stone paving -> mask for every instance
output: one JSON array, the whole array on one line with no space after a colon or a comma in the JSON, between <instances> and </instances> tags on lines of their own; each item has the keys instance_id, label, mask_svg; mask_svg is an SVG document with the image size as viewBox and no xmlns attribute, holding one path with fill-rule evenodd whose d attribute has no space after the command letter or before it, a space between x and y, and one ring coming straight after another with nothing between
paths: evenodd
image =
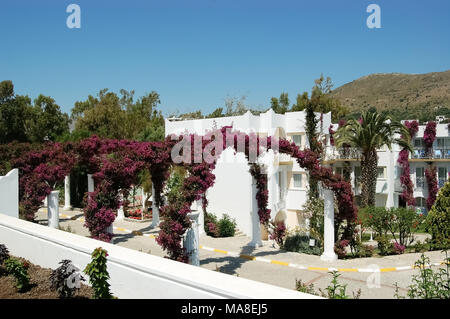
<instances>
[{"instance_id":1,"label":"stone paving","mask_svg":"<svg viewBox=\"0 0 450 319\"><path fill-rule=\"evenodd\" d=\"M420 257L420 253L407 254L393 256L339 260L335 262L324 262L317 256L283 251L276 248L272 241L263 241L263 246L256 248L248 246L251 238L244 236L240 236L228 238L214 238L204 235L200 235L200 246L215 248L217 252L200 248L200 261L201 267L241 277L291 289L295 289L296 278L307 284L314 284L315 290L327 288L332 278L330 273L319 268L341 268L348 269L353 268L372 269L376 268L387 269L387 272L368 272L348 271L342 272L338 280L343 284L347 284L347 294L349 295L361 288L361 298L394 298L396 282L400 288L398 293L405 295L412 276L419 273L417 269L412 269L389 271L392 267L412 266L416 260ZM158 233L159 229L152 229L149 222L114 221L114 244L162 257L166 255L154 238ZM72 218L60 217L60 226L67 230L68 225L73 233L84 236L88 236L89 232L77 218L82 218L83 214L79 211L63 211L61 207L59 212ZM444 257L440 251L426 252L432 263L438 263L443 261ZM48 223L45 210L40 210L37 215L37 221L44 224ZM318 269L301 269L285 266L284 263L292 263ZM237 257L240 255L250 256L263 259L267 262ZM143 236L122 231L116 228L138 232L142 232ZM223 251L236 252L238 256L230 256ZM281 263L271 263L266 260L274 260ZM378 280L379 285L375 285Z\"/></svg>"}]
</instances>

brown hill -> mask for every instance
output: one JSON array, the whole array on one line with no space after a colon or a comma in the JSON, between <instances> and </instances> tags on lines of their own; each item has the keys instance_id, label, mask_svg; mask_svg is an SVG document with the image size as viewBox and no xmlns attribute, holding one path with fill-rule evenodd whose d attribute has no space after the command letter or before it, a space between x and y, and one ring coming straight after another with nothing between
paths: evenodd
<instances>
[{"instance_id":1,"label":"brown hill","mask_svg":"<svg viewBox=\"0 0 450 319\"><path fill-rule=\"evenodd\" d=\"M443 72L437 72L422 74L403 74L399 73L381 74L373 74L360 78L335 89L331 94L349 108L351 112L357 112L373 106L380 110L395 110L412 116L418 114L425 112L430 112L434 113L440 109L450 109L450 70Z\"/></svg>"}]
</instances>

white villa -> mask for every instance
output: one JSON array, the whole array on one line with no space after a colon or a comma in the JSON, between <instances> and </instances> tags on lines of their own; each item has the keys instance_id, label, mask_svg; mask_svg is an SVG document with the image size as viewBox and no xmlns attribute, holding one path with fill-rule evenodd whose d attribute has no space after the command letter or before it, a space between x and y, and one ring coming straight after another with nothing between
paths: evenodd
<instances>
[{"instance_id":1,"label":"white villa","mask_svg":"<svg viewBox=\"0 0 450 319\"><path fill-rule=\"evenodd\" d=\"M193 133L204 135L206 131L230 125L234 128L247 133L255 132L262 136L271 136L282 137L292 141L302 148L309 146L305 131L305 112L288 112L284 114L277 114L271 109L266 112L256 116L248 112L241 116L189 120L165 119L165 131L167 136L172 134ZM252 231L251 227L252 195L252 178L249 173L247 162L242 154L236 154L230 149L222 154L214 172L216 179L215 185L207 191L208 211L220 216L225 213L236 219L238 227L241 231L250 236ZM308 177L306 172L290 156L283 154L275 154L271 151L261 159L265 165L268 177L269 205L272 219L284 220L289 228L303 224L302 210L307 198ZM411 178L414 184L414 196L416 200L416 207L421 210L426 210L426 200L428 193L424 173L428 163L433 162L437 168L439 188L443 185L450 171L450 136L447 124L437 124L437 134L432 153L425 158L423 150L423 134L425 126L420 124L416 138L413 140L414 152L410 157ZM376 191L376 205L390 207L405 206L400 197L402 189L399 179L401 170L397 163L399 147L395 144L391 151L387 148L378 150L378 177ZM359 152L353 149L347 154L329 144L329 128L331 124L336 131L339 125L331 123L331 113L323 114L317 113L320 132L327 141L324 164L333 167L336 172L341 173L345 162L351 164L351 180L357 202L361 190L357 180L360 173Z\"/></svg>"}]
</instances>

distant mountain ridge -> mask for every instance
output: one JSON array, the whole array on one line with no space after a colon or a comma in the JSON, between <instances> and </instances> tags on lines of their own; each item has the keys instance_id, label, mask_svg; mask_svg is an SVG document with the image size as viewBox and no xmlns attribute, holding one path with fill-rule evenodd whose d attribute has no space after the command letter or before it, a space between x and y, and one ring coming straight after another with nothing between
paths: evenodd
<instances>
[{"instance_id":1,"label":"distant mountain ridge","mask_svg":"<svg viewBox=\"0 0 450 319\"><path fill-rule=\"evenodd\" d=\"M401 112L412 116L426 112L436 113L440 109L446 109L450 110L450 70L442 72L434 72L422 74L385 73L368 75L343 85L332 91L331 95L339 100L353 112L365 110L371 107L375 107L379 110L387 110Z\"/></svg>"}]
</instances>

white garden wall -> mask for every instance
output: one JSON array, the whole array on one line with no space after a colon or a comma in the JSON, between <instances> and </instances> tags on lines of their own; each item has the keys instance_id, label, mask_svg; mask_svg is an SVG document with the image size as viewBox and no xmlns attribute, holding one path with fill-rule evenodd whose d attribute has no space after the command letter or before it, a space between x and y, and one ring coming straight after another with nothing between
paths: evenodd
<instances>
[{"instance_id":1,"label":"white garden wall","mask_svg":"<svg viewBox=\"0 0 450 319\"><path fill-rule=\"evenodd\" d=\"M70 259L82 270L90 261L90 255L95 248L102 247L108 251L108 268L112 293L119 298L168 298L172 299L179 298L187 299L206 298L253 298L268 299L273 298L292 299L319 298L319 297L295 291L216 272L178 262L95 240L4 215L0 215L0 243L5 244L13 255L23 257L40 266L54 269L62 259Z\"/></svg>"},{"instance_id":2,"label":"white garden wall","mask_svg":"<svg viewBox=\"0 0 450 319\"><path fill-rule=\"evenodd\" d=\"M243 233L251 238L252 232L251 211L253 210L252 201L252 178L249 172L249 166L245 157L241 152L233 156L234 151L230 147L222 153L220 160L217 164L213 172L216 177L214 185L208 190L207 195L208 203L207 212L212 213L220 218L223 214L227 214L236 220L237 226Z\"/></svg>"},{"instance_id":3,"label":"white garden wall","mask_svg":"<svg viewBox=\"0 0 450 319\"><path fill-rule=\"evenodd\" d=\"M2 214L18 218L19 214L19 173L18 169L13 169L4 176L0 176L0 214Z\"/></svg>"}]
</instances>

